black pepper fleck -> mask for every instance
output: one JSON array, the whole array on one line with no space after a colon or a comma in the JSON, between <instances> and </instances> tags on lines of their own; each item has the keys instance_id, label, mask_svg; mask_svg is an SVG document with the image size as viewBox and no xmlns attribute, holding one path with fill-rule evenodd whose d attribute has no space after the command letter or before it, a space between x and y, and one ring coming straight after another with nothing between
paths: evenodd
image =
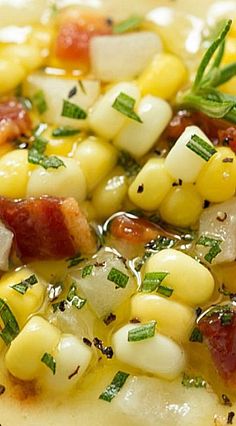
<instances>
[{"instance_id":1,"label":"black pepper fleck","mask_svg":"<svg viewBox=\"0 0 236 426\"><path fill-rule=\"evenodd\" d=\"M92 343L88 338L84 337L83 336L83 341L87 346L91 347L92 345Z\"/></svg>"},{"instance_id":2,"label":"black pepper fleck","mask_svg":"<svg viewBox=\"0 0 236 426\"><path fill-rule=\"evenodd\" d=\"M145 185L141 184L138 186L137 193L142 193L144 190L144 186Z\"/></svg>"},{"instance_id":3,"label":"black pepper fleck","mask_svg":"<svg viewBox=\"0 0 236 426\"><path fill-rule=\"evenodd\" d=\"M229 157L225 157L222 161L224 163L232 163L233 162L233 158Z\"/></svg>"},{"instance_id":4,"label":"black pepper fleck","mask_svg":"<svg viewBox=\"0 0 236 426\"><path fill-rule=\"evenodd\" d=\"M217 214L217 215L216 219L221 222L224 222L227 218L227 213L225 212L219 211Z\"/></svg>"},{"instance_id":5,"label":"black pepper fleck","mask_svg":"<svg viewBox=\"0 0 236 426\"><path fill-rule=\"evenodd\" d=\"M69 381L71 379L76 375L77 375L80 368L80 366L78 365L74 372L69 375L68 377Z\"/></svg>"},{"instance_id":6,"label":"black pepper fleck","mask_svg":"<svg viewBox=\"0 0 236 426\"><path fill-rule=\"evenodd\" d=\"M77 87L75 86L69 91L68 96L68 98L71 98L76 95L77 91Z\"/></svg>"},{"instance_id":7,"label":"black pepper fleck","mask_svg":"<svg viewBox=\"0 0 236 426\"><path fill-rule=\"evenodd\" d=\"M0 385L0 395L2 395L5 391L6 389L4 385Z\"/></svg>"},{"instance_id":8,"label":"black pepper fleck","mask_svg":"<svg viewBox=\"0 0 236 426\"><path fill-rule=\"evenodd\" d=\"M235 415L236 414L232 411L228 413L227 422L227 424L233 424L233 419Z\"/></svg>"},{"instance_id":9,"label":"black pepper fleck","mask_svg":"<svg viewBox=\"0 0 236 426\"><path fill-rule=\"evenodd\" d=\"M109 325L114 321L116 320L116 315L112 313L110 313L110 314L106 316L103 320L103 322L106 323L104 324L108 326Z\"/></svg>"},{"instance_id":10,"label":"black pepper fleck","mask_svg":"<svg viewBox=\"0 0 236 426\"><path fill-rule=\"evenodd\" d=\"M204 200L204 204L203 207L204 209L209 207L210 203L208 200Z\"/></svg>"},{"instance_id":11,"label":"black pepper fleck","mask_svg":"<svg viewBox=\"0 0 236 426\"><path fill-rule=\"evenodd\" d=\"M109 359L111 359L113 356L113 350L111 346L104 346L103 341L100 339L96 337L93 339L93 343L96 348L101 351L103 355L104 355Z\"/></svg>"},{"instance_id":12,"label":"black pepper fleck","mask_svg":"<svg viewBox=\"0 0 236 426\"><path fill-rule=\"evenodd\" d=\"M130 321L130 323L135 324L142 322L137 318L132 318Z\"/></svg>"},{"instance_id":13,"label":"black pepper fleck","mask_svg":"<svg viewBox=\"0 0 236 426\"><path fill-rule=\"evenodd\" d=\"M229 398L226 394L222 394L222 396L223 404L227 406L232 406L232 404Z\"/></svg>"}]
</instances>

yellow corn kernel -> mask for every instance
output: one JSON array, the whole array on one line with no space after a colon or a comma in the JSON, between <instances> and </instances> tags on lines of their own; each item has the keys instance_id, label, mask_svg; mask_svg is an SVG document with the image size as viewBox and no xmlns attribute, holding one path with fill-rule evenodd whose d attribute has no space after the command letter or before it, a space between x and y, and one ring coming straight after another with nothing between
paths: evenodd
<instances>
[{"instance_id":1,"label":"yellow corn kernel","mask_svg":"<svg viewBox=\"0 0 236 426\"><path fill-rule=\"evenodd\" d=\"M129 188L129 196L132 202L139 207L145 210L149 211L156 210L168 192L171 188L173 181L173 179L168 173L164 166L164 159L151 158L144 166L133 182Z\"/></svg>"},{"instance_id":2,"label":"yellow corn kernel","mask_svg":"<svg viewBox=\"0 0 236 426\"><path fill-rule=\"evenodd\" d=\"M12 58L28 72L32 71L38 68L43 65L44 59L41 54L40 50L36 47L32 46L28 44L11 44L13 45L4 46L1 50L1 56L6 59L10 61Z\"/></svg>"},{"instance_id":3,"label":"yellow corn kernel","mask_svg":"<svg viewBox=\"0 0 236 426\"><path fill-rule=\"evenodd\" d=\"M187 79L187 71L183 63L177 56L170 54L165 54L161 53L156 55L148 66L139 77L138 82L142 95L146 95L149 94L166 99L168 100L172 98L182 86Z\"/></svg>"},{"instance_id":4,"label":"yellow corn kernel","mask_svg":"<svg viewBox=\"0 0 236 426\"><path fill-rule=\"evenodd\" d=\"M29 287L24 295L15 290L12 286L19 283L23 280L28 278L35 273L31 269L27 268L23 268L10 273L4 274L0 280L0 298L4 299L9 306L13 313L20 327L22 327L26 322L29 316L36 312L40 307L43 301L45 291L45 287L42 280L36 276L39 282L33 285L34 286Z\"/></svg>"},{"instance_id":5,"label":"yellow corn kernel","mask_svg":"<svg viewBox=\"0 0 236 426\"><path fill-rule=\"evenodd\" d=\"M15 60L6 58L1 58L0 63L0 95L1 95L8 92L8 91L12 90L21 83L25 76L26 72L25 73L25 68Z\"/></svg>"},{"instance_id":6,"label":"yellow corn kernel","mask_svg":"<svg viewBox=\"0 0 236 426\"><path fill-rule=\"evenodd\" d=\"M184 342L188 341L192 329L195 321L196 315L193 309L180 303L155 294L137 294L131 300L131 316L138 319L142 322L147 322L151 320L156 320L158 331L167 336L172 338L178 342Z\"/></svg>"},{"instance_id":7,"label":"yellow corn kernel","mask_svg":"<svg viewBox=\"0 0 236 426\"><path fill-rule=\"evenodd\" d=\"M92 198L92 203L96 212L97 212L98 217L102 219L107 218L114 213L121 209L122 204L127 192L128 187L126 178L123 171L120 167L117 167L111 174L100 183L93 193Z\"/></svg>"},{"instance_id":8,"label":"yellow corn kernel","mask_svg":"<svg viewBox=\"0 0 236 426\"><path fill-rule=\"evenodd\" d=\"M79 134L65 137L56 137L52 136L52 133L53 129L50 125L44 133L43 131L43 136L47 139L48 143L46 149L46 155L67 156L72 154L76 147L77 142L81 142L83 136Z\"/></svg>"},{"instance_id":9,"label":"yellow corn kernel","mask_svg":"<svg viewBox=\"0 0 236 426\"><path fill-rule=\"evenodd\" d=\"M196 184L196 188L199 192L203 198L208 200L211 202L221 202L225 201L233 196L235 192L236 182L236 159L235 155L230 148L226 147L220 147L217 151L204 166L198 177Z\"/></svg>"},{"instance_id":10,"label":"yellow corn kernel","mask_svg":"<svg viewBox=\"0 0 236 426\"><path fill-rule=\"evenodd\" d=\"M149 258L145 266L145 273L156 272L164 272L168 273L163 281L163 285L172 289L173 291L171 299L179 300L191 306L196 306L207 302L212 295L214 288L214 280L212 275L207 268L191 257L179 251L172 249L165 249Z\"/></svg>"},{"instance_id":11,"label":"yellow corn kernel","mask_svg":"<svg viewBox=\"0 0 236 426\"><path fill-rule=\"evenodd\" d=\"M193 225L196 223L203 209L203 199L196 190L194 185L190 184L182 184L184 185L172 187L162 202L160 206L160 213L163 220L175 226L186 227Z\"/></svg>"},{"instance_id":12,"label":"yellow corn kernel","mask_svg":"<svg viewBox=\"0 0 236 426\"><path fill-rule=\"evenodd\" d=\"M86 178L88 189L90 191L94 189L99 183L113 168L117 160L117 156L116 149L111 145L107 142L99 138L95 137L90 137L80 143L75 153L74 158L78 160Z\"/></svg>"},{"instance_id":13,"label":"yellow corn kernel","mask_svg":"<svg viewBox=\"0 0 236 426\"><path fill-rule=\"evenodd\" d=\"M44 49L42 53L46 54L51 45L54 34L54 30L52 27L48 27L37 25L39 26L34 26L32 32L29 37L28 42L29 43L41 49Z\"/></svg>"},{"instance_id":14,"label":"yellow corn kernel","mask_svg":"<svg viewBox=\"0 0 236 426\"><path fill-rule=\"evenodd\" d=\"M55 349L60 339L60 331L54 326L40 316L33 316L28 322L19 334L12 342L5 358L6 367L12 375L21 380L33 380L39 375L42 368L42 358L45 353L51 354Z\"/></svg>"},{"instance_id":15,"label":"yellow corn kernel","mask_svg":"<svg viewBox=\"0 0 236 426\"><path fill-rule=\"evenodd\" d=\"M28 158L28 154L27 150L13 150L0 158L0 192L1 196L9 197L14 198L21 198L25 197L26 193L26 189L28 180L29 167Z\"/></svg>"}]
</instances>

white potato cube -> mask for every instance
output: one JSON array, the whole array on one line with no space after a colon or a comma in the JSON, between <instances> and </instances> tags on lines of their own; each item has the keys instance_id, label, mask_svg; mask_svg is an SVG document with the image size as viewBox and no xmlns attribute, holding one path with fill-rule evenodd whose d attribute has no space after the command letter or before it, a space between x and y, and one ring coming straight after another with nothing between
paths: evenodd
<instances>
[{"instance_id":1,"label":"white potato cube","mask_svg":"<svg viewBox=\"0 0 236 426\"><path fill-rule=\"evenodd\" d=\"M180 179L184 182L193 183L195 182L202 168L206 162L203 158L193 151L186 146L193 136L196 135L202 139L212 147L213 147L212 143L202 131L199 127L195 126L188 126L179 138L167 156L165 162L165 166L171 175L176 179Z\"/></svg>"},{"instance_id":2,"label":"white potato cube","mask_svg":"<svg viewBox=\"0 0 236 426\"><path fill-rule=\"evenodd\" d=\"M185 356L181 347L171 339L159 333L155 334L153 337L138 341L128 341L128 333L129 331L141 326L141 324L129 324L124 326L116 332L114 334L112 340L112 345L115 355L118 360L143 371L146 373L151 373L167 380L172 380L177 377L183 372L185 365Z\"/></svg>"},{"instance_id":3,"label":"white potato cube","mask_svg":"<svg viewBox=\"0 0 236 426\"><path fill-rule=\"evenodd\" d=\"M119 149L127 151L134 157L141 157L149 151L158 139L170 120L172 115L172 111L170 106L165 100L147 94L140 102L137 109L137 113L141 119L142 123L133 120L126 123L114 140L114 143Z\"/></svg>"},{"instance_id":4,"label":"white potato cube","mask_svg":"<svg viewBox=\"0 0 236 426\"><path fill-rule=\"evenodd\" d=\"M4 271L8 270L9 262L9 257L12 244L14 235L11 231L7 229L1 221L0 222L0 270Z\"/></svg>"}]
</instances>

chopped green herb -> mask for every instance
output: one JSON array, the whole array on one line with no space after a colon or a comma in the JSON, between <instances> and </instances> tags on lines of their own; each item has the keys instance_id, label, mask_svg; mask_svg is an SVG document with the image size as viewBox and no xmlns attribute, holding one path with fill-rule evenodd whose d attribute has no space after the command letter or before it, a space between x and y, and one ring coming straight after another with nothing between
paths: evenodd
<instances>
[{"instance_id":1,"label":"chopped green herb","mask_svg":"<svg viewBox=\"0 0 236 426\"><path fill-rule=\"evenodd\" d=\"M151 322L136 327L128 331L128 341L131 342L135 342L147 339L152 337L155 335L156 321L151 321Z\"/></svg>"},{"instance_id":2,"label":"chopped green herb","mask_svg":"<svg viewBox=\"0 0 236 426\"><path fill-rule=\"evenodd\" d=\"M32 99L33 103L37 109L40 115L47 111L48 108L44 93L42 90L38 90L33 96Z\"/></svg>"},{"instance_id":3,"label":"chopped green herb","mask_svg":"<svg viewBox=\"0 0 236 426\"><path fill-rule=\"evenodd\" d=\"M12 288L23 295L26 293L29 288L39 282L34 274L28 278L23 280L19 283L12 286L10 287Z\"/></svg>"},{"instance_id":4,"label":"chopped green herb","mask_svg":"<svg viewBox=\"0 0 236 426\"><path fill-rule=\"evenodd\" d=\"M189 339L192 342L197 342L202 343L203 341L203 336L199 328L197 327L196 326L193 330L191 335Z\"/></svg>"},{"instance_id":5,"label":"chopped green herb","mask_svg":"<svg viewBox=\"0 0 236 426\"><path fill-rule=\"evenodd\" d=\"M93 265L87 265L83 268L82 273L82 278L86 278L84 277L91 275L93 269Z\"/></svg>"},{"instance_id":6,"label":"chopped green herb","mask_svg":"<svg viewBox=\"0 0 236 426\"><path fill-rule=\"evenodd\" d=\"M132 15L134 16L131 16L127 19L115 25L114 24L113 31L114 33L119 34L135 30L139 28L143 21L143 17L136 15Z\"/></svg>"},{"instance_id":7,"label":"chopped green herb","mask_svg":"<svg viewBox=\"0 0 236 426\"><path fill-rule=\"evenodd\" d=\"M206 247L210 247L210 249L208 253L204 256L204 259L210 263L211 263L214 258L222 251L220 247L220 245L222 242L222 240L218 239L214 239L214 238L203 235L202 235L196 243L196 245L201 245Z\"/></svg>"},{"instance_id":8,"label":"chopped green herb","mask_svg":"<svg viewBox=\"0 0 236 426\"><path fill-rule=\"evenodd\" d=\"M166 286L160 285L157 287L157 291L156 289L157 293L158 293L166 297L170 297L173 293L174 290L173 289Z\"/></svg>"},{"instance_id":9,"label":"chopped green herb","mask_svg":"<svg viewBox=\"0 0 236 426\"><path fill-rule=\"evenodd\" d=\"M145 248L150 249L154 251L161 251L161 250L174 247L176 243L176 241L177 240L162 236L160 236L153 240L152 240L145 245Z\"/></svg>"},{"instance_id":10,"label":"chopped green herb","mask_svg":"<svg viewBox=\"0 0 236 426\"><path fill-rule=\"evenodd\" d=\"M54 376L56 372L56 362L52 355L46 352L41 359L41 360L52 372Z\"/></svg>"},{"instance_id":11,"label":"chopped green herb","mask_svg":"<svg viewBox=\"0 0 236 426\"><path fill-rule=\"evenodd\" d=\"M129 276L125 274L121 271L115 268L112 268L109 273L107 277L108 280L115 283L118 287L125 288L129 280Z\"/></svg>"},{"instance_id":12,"label":"chopped green herb","mask_svg":"<svg viewBox=\"0 0 236 426\"><path fill-rule=\"evenodd\" d=\"M129 374L121 371L118 371L114 377L112 381L102 393L99 397L99 399L109 402L111 402L113 398L117 395L125 383L127 379L129 376Z\"/></svg>"},{"instance_id":13,"label":"chopped green herb","mask_svg":"<svg viewBox=\"0 0 236 426\"><path fill-rule=\"evenodd\" d=\"M182 381L182 385L188 388L193 388L191 387L200 388L205 388L207 384L207 382L200 376L190 376L185 373L184 373Z\"/></svg>"},{"instance_id":14,"label":"chopped green herb","mask_svg":"<svg viewBox=\"0 0 236 426\"><path fill-rule=\"evenodd\" d=\"M141 167L136 161L129 153L125 151L121 151L119 154L118 163L124 170L127 177L132 177L137 175L141 169Z\"/></svg>"},{"instance_id":15,"label":"chopped green herb","mask_svg":"<svg viewBox=\"0 0 236 426\"><path fill-rule=\"evenodd\" d=\"M75 285L76 284L72 284L69 290L67 297L67 301L71 303L71 305L77 308L77 309L81 309L85 304L86 303L86 299L84 299L77 295L77 289Z\"/></svg>"},{"instance_id":16,"label":"chopped green herb","mask_svg":"<svg viewBox=\"0 0 236 426\"><path fill-rule=\"evenodd\" d=\"M26 110L30 111L32 108L32 104L31 100L27 97L21 97L20 100L21 103Z\"/></svg>"},{"instance_id":17,"label":"chopped green herb","mask_svg":"<svg viewBox=\"0 0 236 426\"><path fill-rule=\"evenodd\" d=\"M225 326L226 325L230 325L232 323L233 317L234 316L233 312L224 312L221 316L220 318L221 322L221 324Z\"/></svg>"},{"instance_id":18,"label":"chopped green herb","mask_svg":"<svg viewBox=\"0 0 236 426\"><path fill-rule=\"evenodd\" d=\"M67 100L64 100L63 102L63 106L61 114L63 117L67 117L73 119L84 119L87 117L87 113L80 107L76 104L72 103Z\"/></svg>"},{"instance_id":19,"label":"chopped green herb","mask_svg":"<svg viewBox=\"0 0 236 426\"><path fill-rule=\"evenodd\" d=\"M70 263L68 263L68 268L70 268L76 266L81 263L81 262L85 260L78 252L78 254L73 257L72 257L66 260Z\"/></svg>"},{"instance_id":20,"label":"chopped green herb","mask_svg":"<svg viewBox=\"0 0 236 426\"><path fill-rule=\"evenodd\" d=\"M40 137L45 130L47 129L48 125L45 123L42 122L40 123L33 129L33 133L35 138L40 138Z\"/></svg>"},{"instance_id":21,"label":"chopped green herb","mask_svg":"<svg viewBox=\"0 0 236 426\"><path fill-rule=\"evenodd\" d=\"M208 160L217 152L215 148L207 143L207 142L198 136L197 135L193 135L191 138L191 140L186 144L187 148L188 148L199 156L206 161L210 161Z\"/></svg>"},{"instance_id":22,"label":"chopped green herb","mask_svg":"<svg viewBox=\"0 0 236 426\"><path fill-rule=\"evenodd\" d=\"M161 283L166 277L169 273L167 272L151 272L145 274L144 279L142 285L140 289L143 292L152 292L156 290L157 290Z\"/></svg>"},{"instance_id":23,"label":"chopped green herb","mask_svg":"<svg viewBox=\"0 0 236 426\"><path fill-rule=\"evenodd\" d=\"M4 300L0 298L0 316L2 320L5 327L4 327L0 333L0 336L4 341L6 345L10 344L13 339L18 335L20 331L19 326L12 312L9 307Z\"/></svg>"},{"instance_id":24,"label":"chopped green herb","mask_svg":"<svg viewBox=\"0 0 236 426\"><path fill-rule=\"evenodd\" d=\"M121 92L115 100L112 106L113 108L122 114L140 123L142 123L142 121L139 116L135 113L134 109L135 103L135 99L122 92Z\"/></svg>"},{"instance_id":25,"label":"chopped green herb","mask_svg":"<svg viewBox=\"0 0 236 426\"><path fill-rule=\"evenodd\" d=\"M46 169L51 168L56 168L56 169L62 166L65 167L65 165L63 161L57 157L55 156L51 156L49 157L45 155L44 154L48 141L44 138L40 137L36 137L34 142L32 146L28 151L28 162L30 163L39 165Z\"/></svg>"},{"instance_id":26,"label":"chopped green herb","mask_svg":"<svg viewBox=\"0 0 236 426\"><path fill-rule=\"evenodd\" d=\"M65 126L63 127L59 127L53 130L52 132L52 136L55 137L66 137L75 135L80 133L80 130L78 129L73 128L69 126Z\"/></svg>"}]
</instances>

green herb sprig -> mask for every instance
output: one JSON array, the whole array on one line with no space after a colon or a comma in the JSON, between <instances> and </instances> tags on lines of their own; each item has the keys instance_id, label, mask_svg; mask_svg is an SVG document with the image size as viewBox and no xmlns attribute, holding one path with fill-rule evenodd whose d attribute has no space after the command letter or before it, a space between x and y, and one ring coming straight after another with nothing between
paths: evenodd
<instances>
[{"instance_id":1,"label":"green herb sprig","mask_svg":"<svg viewBox=\"0 0 236 426\"><path fill-rule=\"evenodd\" d=\"M205 53L198 68L195 79L191 88L183 93L179 98L177 102L179 107L194 109L203 113L210 117L219 119L223 118L236 124L236 96L225 94L216 88L228 81L236 74L236 62L221 66L225 48L225 40L232 24L232 20L228 20L225 24L221 32L211 44Z\"/></svg>"},{"instance_id":2,"label":"green herb sprig","mask_svg":"<svg viewBox=\"0 0 236 426\"><path fill-rule=\"evenodd\" d=\"M41 137L36 137L31 147L28 152L28 162L34 164L39 165L46 169L50 168L54 168L56 169L62 166L66 167L63 161L59 158L55 156L48 156L44 154L48 142L45 138Z\"/></svg>"}]
</instances>

